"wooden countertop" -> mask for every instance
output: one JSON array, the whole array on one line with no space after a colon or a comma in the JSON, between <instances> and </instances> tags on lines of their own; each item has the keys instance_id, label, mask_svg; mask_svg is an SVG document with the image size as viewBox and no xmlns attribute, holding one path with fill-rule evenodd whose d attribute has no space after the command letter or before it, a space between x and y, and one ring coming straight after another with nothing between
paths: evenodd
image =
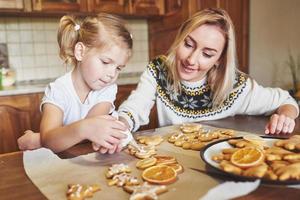
<instances>
[{"instance_id":1,"label":"wooden countertop","mask_svg":"<svg viewBox=\"0 0 300 200\"><path fill-rule=\"evenodd\" d=\"M46 199L32 183L25 173L23 165L23 152L13 152L15 153L0 154L0 196L2 200L7 199ZM237 116L215 121L201 122L204 124L217 127L230 128L242 131L246 131L256 133L262 133L267 119L266 117L253 117ZM258 189L248 195L238 198L239 199L273 199L299 199L300 193L300 189L289 188L282 186L276 186L260 185ZM85 143L76 146L64 152L59 154L60 157L65 158L69 158L88 153L92 151L89 144ZM297 118L294 134L300 134L300 122Z\"/></svg>"}]
</instances>

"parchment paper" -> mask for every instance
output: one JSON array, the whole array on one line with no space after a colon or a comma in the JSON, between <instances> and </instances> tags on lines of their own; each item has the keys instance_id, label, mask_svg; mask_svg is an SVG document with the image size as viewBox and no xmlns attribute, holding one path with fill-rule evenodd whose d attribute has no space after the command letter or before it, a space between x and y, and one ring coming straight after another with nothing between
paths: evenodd
<instances>
[{"instance_id":1,"label":"parchment paper","mask_svg":"<svg viewBox=\"0 0 300 200\"><path fill-rule=\"evenodd\" d=\"M124 191L121 187L107 185L107 180L104 175L110 165L118 163L124 163L129 165L132 170L132 174L136 176L141 180L141 171L134 167L138 159L123 151L119 153L111 155L103 155L96 152L70 159L61 159L49 150L44 148L36 150L24 152L23 160L26 173L31 180L48 199L66 199L67 184L77 183L84 184L99 184L102 190L94 194L94 199L129 199L129 194ZM164 142L157 147L158 155L170 155L175 156L177 160L184 168L184 172L178 175L178 179L175 183L168 185L168 192L159 195L159 199L198 199L206 194L212 188L218 185L220 181L202 173L189 169L194 168L205 170L205 163L200 159L199 151L187 150L177 147L167 141L168 136L179 128L175 126L171 126L157 129L152 133L147 134L161 134L164 138ZM247 133L238 132L240 136Z\"/></svg>"}]
</instances>

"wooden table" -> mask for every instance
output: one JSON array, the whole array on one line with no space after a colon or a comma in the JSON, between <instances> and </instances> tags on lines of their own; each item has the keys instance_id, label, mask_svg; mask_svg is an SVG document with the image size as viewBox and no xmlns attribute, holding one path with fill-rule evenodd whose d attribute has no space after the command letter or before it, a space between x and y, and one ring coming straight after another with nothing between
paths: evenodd
<instances>
[{"instance_id":1,"label":"wooden table","mask_svg":"<svg viewBox=\"0 0 300 200\"><path fill-rule=\"evenodd\" d=\"M5 199L46 199L32 183L25 173L23 166L23 156L22 152L14 152L0 155L0 199L4 200ZM265 125L267 121L267 117L255 117L237 116L215 121L201 122L204 124L218 127L231 128L242 131L246 131L261 134L263 133ZM261 185L257 190L246 196L241 197L240 199L279 199L299 199L300 195L300 189L299 189ZM88 144L80 144L58 155L64 158L68 158L92 152L92 150ZM293 134L300 134L300 120L296 119L296 127Z\"/></svg>"}]
</instances>

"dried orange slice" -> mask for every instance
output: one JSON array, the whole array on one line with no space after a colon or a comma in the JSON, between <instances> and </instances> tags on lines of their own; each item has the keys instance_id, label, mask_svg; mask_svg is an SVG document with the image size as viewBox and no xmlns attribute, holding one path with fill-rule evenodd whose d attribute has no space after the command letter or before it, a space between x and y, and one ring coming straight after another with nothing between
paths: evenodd
<instances>
[{"instance_id":1,"label":"dried orange slice","mask_svg":"<svg viewBox=\"0 0 300 200\"><path fill-rule=\"evenodd\" d=\"M177 163L174 163L166 165L170 167L171 167L175 170L177 174L179 174L183 172L183 169L182 165L181 165Z\"/></svg>"},{"instance_id":2,"label":"dried orange slice","mask_svg":"<svg viewBox=\"0 0 300 200\"><path fill-rule=\"evenodd\" d=\"M171 167L164 165L156 165L158 166L153 166L144 170L142 174L142 178L146 181L156 184L163 184L163 185L172 183L175 181L176 181L177 174L175 170Z\"/></svg>"},{"instance_id":3,"label":"dried orange slice","mask_svg":"<svg viewBox=\"0 0 300 200\"><path fill-rule=\"evenodd\" d=\"M232 154L231 159L231 163L238 167L243 168L247 168L259 165L261 163L264 161L264 155L261 149L260 148L252 147L247 147L238 150Z\"/></svg>"}]
</instances>

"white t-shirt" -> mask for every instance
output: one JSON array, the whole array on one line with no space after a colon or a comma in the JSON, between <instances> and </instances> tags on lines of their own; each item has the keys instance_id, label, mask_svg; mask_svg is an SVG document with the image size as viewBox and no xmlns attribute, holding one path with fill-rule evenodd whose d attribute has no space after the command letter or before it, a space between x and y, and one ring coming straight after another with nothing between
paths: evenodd
<instances>
[{"instance_id":1,"label":"white t-shirt","mask_svg":"<svg viewBox=\"0 0 300 200\"><path fill-rule=\"evenodd\" d=\"M100 90L91 91L86 99L84 103L81 102L74 88L71 76L71 71L63 76L57 79L46 87L45 92L40 108L42 112L42 106L46 103L50 103L56 106L62 110L64 114L63 119L63 124L66 125L85 118L91 108L97 104L103 102L109 102L112 104L112 108L109 114L113 114L115 113L114 101L116 97L117 89L117 85L113 84L104 88Z\"/></svg>"}]
</instances>

